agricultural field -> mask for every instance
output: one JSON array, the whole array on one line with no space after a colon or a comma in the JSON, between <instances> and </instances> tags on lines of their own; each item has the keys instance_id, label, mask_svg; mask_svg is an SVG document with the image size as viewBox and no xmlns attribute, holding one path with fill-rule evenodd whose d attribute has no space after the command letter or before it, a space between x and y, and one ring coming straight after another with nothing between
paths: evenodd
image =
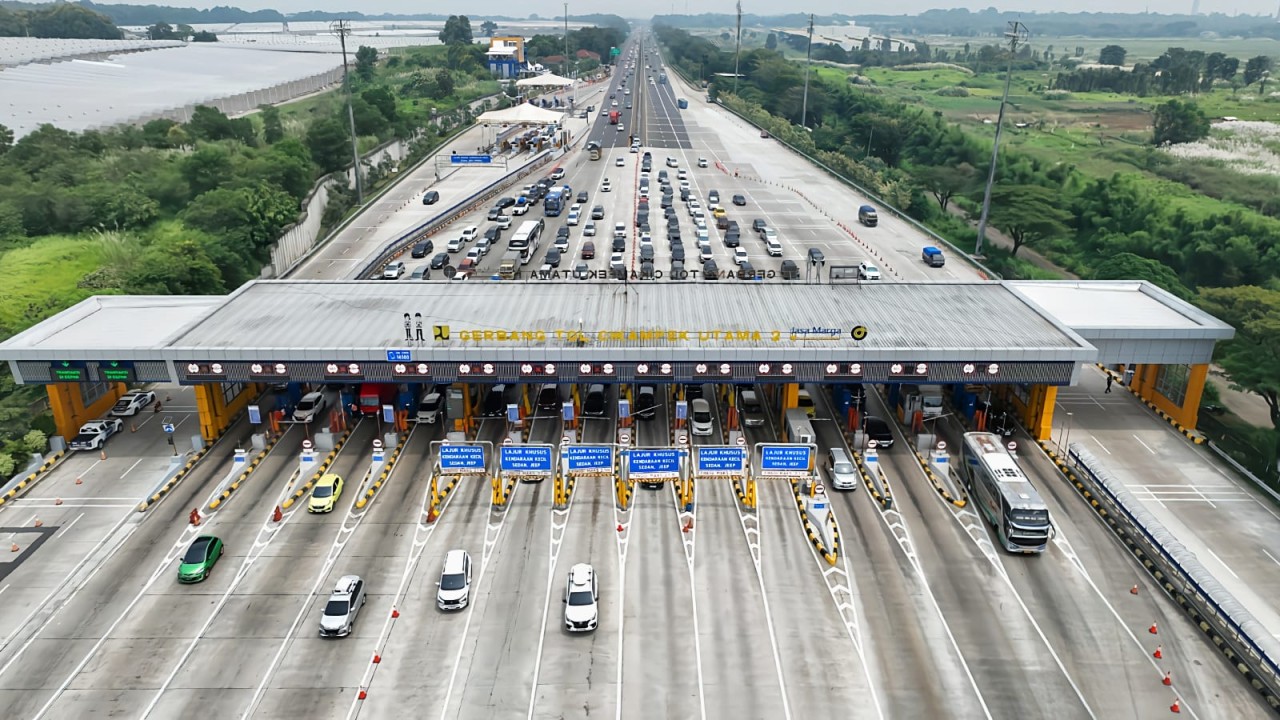
<instances>
[{"instance_id":1,"label":"agricultural field","mask_svg":"<svg viewBox=\"0 0 1280 720\"><path fill-rule=\"evenodd\" d=\"M1134 38L1130 37L1119 38L1069 36L1045 36L1032 34L1032 48L1043 53L1049 46L1053 46L1055 54L1060 58L1064 52L1072 53L1077 46L1084 48L1083 61L1096 62L1101 48L1110 45L1119 45L1128 51L1127 62L1131 64L1136 61L1148 62L1158 57L1170 47L1179 47L1189 50L1201 50L1206 53L1221 52L1240 58L1264 55L1280 58L1280 41L1268 38L1212 37ZM963 48L967 41L973 49L989 44L1004 44L1002 40L993 36L974 38L946 36L927 36L922 38L932 48L939 48L951 51Z\"/></svg>"}]
</instances>

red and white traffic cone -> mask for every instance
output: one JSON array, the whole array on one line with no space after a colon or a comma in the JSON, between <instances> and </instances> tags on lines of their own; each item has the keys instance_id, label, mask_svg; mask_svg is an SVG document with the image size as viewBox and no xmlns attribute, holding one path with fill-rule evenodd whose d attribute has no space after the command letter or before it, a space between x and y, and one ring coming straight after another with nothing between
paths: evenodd
<instances>
[{"instance_id":1,"label":"red and white traffic cone","mask_svg":"<svg viewBox=\"0 0 1280 720\"><path fill-rule=\"evenodd\" d=\"M1174 703L1169 707L1171 713L1178 714L1181 712L1180 703L1180 699L1175 699Z\"/></svg>"},{"instance_id":2,"label":"red and white traffic cone","mask_svg":"<svg viewBox=\"0 0 1280 720\"><path fill-rule=\"evenodd\" d=\"M1149 628L1148 632L1153 635L1157 635L1158 633L1157 623L1153 622Z\"/></svg>"},{"instance_id":3,"label":"red and white traffic cone","mask_svg":"<svg viewBox=\"0 0 1280 720\"><path fill-rule=\"evenodd\" d=\"M1162 646L1158 645L1152 655L1156 659L1163 659Z\"/></svg>"},{"instance_id":4,"label":"red and white traffic cone","mask_svg":"<svg viewBox=\"0 0 1280 720\"><path fill-rule=\"evenodd\" d=\"M1166 686L1171 686L1172 684L1171 676L1171 672L1166 672L1162 680L1162 684Z\"/></svg>"},{"instance_id":5,"label":"red and white traffic cone","mask_svg":"<svg viewBox=\"0 0 1280 720\"><path fill-rule=\"evenodd\" d=\"M1131 587L1130 592L1131 594L1135 596L1139 594L1139 586L1136 584Z\"/></svg>"}]
</instances>

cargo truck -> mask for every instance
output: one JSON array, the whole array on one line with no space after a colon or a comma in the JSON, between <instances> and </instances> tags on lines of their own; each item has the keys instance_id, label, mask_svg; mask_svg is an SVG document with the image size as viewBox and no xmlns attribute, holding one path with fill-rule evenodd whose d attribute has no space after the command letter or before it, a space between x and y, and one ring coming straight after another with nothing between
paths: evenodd
<instances>
[{"instance_id":1,"label":"cargo truck","mask_svg":"<svg viewBox=\"0 0 1280 720\"><path fill-rule=\"evenodd\" d=\"M609 113L609 125L617 125L619 122L621 114L619 110L615 109L611 109Z\"/></svg>"},{"instance_id":2,"label":"cargo truck","mask_svg":"<svg viewBox=\"0 0 1280 720\"><path fill-rule=\"evenodd\" d=\"M499 276L503 279L514 279L518 268L521 264L521 254L519 250L510 250L504 254L502 261L499 268Z\"/></svg>"},{"instance_id":3,"label":"cargo truck","mask_svg":"<svg viewBox=\"0 0 1280 720\"><path fill-rule=\"evenodd\" d=\"M380 415L382 406L393 404L396 393L396 388L395 384L379 383L363 383L360 388L358 402L360 413L366 415Z\"/></svg>"}]
</instances>

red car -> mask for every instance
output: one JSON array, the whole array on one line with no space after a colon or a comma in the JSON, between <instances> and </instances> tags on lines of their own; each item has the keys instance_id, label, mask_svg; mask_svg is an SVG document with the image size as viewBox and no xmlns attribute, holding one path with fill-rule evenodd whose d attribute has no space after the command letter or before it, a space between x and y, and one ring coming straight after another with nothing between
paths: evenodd
<instances>
[{"instance_id":1,"label":"red car","mask_svg":"<svg viewBox=\"0 0 1280 720\"><path fill-rule=\"evenodd\" d=\"M582 259L587 260L594 259L595 253L595 248L593 242L588 241L583 244L582 249Z\"/></svg>"}]
</instances>

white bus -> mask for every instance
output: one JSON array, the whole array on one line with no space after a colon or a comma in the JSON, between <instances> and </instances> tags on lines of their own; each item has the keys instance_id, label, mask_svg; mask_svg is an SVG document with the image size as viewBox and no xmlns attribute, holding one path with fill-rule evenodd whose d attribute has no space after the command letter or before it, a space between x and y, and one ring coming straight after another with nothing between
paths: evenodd
<instances>
[{"instance_id":1,"label":"white bus","mask_svg":"<svg viewBox=\"0 0 1280 720\"><path fill-rule=\"evenodd\" d=\"M1052 529L1048 510L1041 497L1004 446L1002 437L991 433L965 433L963 440L961 474L981 513L996 530L1001 544L1008 552L1037 553L1045 551Z\"/></svg>"},{"instance_id":2,"label":"white bus","mask_svg":"<svg viewBox=\"0 0 1280 720\"><path fill-rule=\"evenodd\" d=\"M545 225L542 219L523 221L508 243L508 249L519 251L522 266L528 263L536 253L540 242L540 237Z\"/></svg>"}]
</instances>

